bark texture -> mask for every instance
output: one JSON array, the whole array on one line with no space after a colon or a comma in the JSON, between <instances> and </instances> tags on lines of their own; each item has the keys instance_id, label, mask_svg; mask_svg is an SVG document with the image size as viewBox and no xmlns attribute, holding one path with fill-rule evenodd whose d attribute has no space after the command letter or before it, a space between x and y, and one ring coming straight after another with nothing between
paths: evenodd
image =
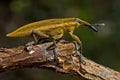
<instances>
[{"instance_id":1,"label":"bark texture","mask_svg":"<svg viewBox=\"0 0 120 80\"><path fill-rule=\"evenodd\" d=\"M77 53L75 49L75 45L72 43L67 42L67 41L62 40L57 44L57 48L54 50L46 50L46 48L50 46L52 43L53 42L41 44L33 46L34 45L32 45L27 48L31 51L26 51L24 48L24 46L20 46L16 48L1 48L0 51L0 72L2 72L14 70L27 67L28 68L32 68L30 67L37 68L42 68L51 69L57 72L66 73L68 74L71 73L78 76L79 77L83 77L84 79L91 80L120 80L120 72L118 72L107 67L105 67L90 60L84 57L83 58L86 63L87 64L83 64L81 63L79 58L76 53ZM56 61L55 59L56 57Z\"/></svg>"}]
</instances>

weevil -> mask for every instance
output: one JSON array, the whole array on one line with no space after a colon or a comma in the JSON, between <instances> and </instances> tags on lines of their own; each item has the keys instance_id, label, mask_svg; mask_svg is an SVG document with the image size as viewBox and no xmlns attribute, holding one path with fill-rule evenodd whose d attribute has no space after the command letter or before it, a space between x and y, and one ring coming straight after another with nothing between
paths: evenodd
<instances>
[{"instance_id":1,"label":"weevil","mask_svg":"<svg viewBox=\"0 0 120 80\"><path fill-rule=\"evenodd\" d=\"M38 42L39 39L52 38L53 40L54 45L56 46L56 40L60 39L65 34L63 33L68 32L73 39L81 46L80 49L83 49L82 48L82 46L81 42L79 38L79 37L74 34L73 35L73 31L81 25L87 26L89 27L96 32L98 31L96 27L85 21L78 18L64 18L60 19L51 19L39 21L31 23L30 23L19 28L12 32L7 34L8 37L20 37L33 36L33 37L35 41L35 43L39 43ZM80 52L81 54L83 53L81 52ZM81 51L83 50L81 50L79 50Z\"/></svg>"}]
</instances>

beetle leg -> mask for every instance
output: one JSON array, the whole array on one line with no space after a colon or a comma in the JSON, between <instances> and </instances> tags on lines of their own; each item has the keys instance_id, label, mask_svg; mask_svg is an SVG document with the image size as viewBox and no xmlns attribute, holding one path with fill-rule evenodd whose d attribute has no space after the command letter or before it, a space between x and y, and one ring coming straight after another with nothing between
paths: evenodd
<instances>
[{"instance_id":1,"label":"beetle leg","mask_svg":"<svg viewBox=\"0 0 120 80\"><path fill-rule=\"evenodd\" d=\"M55 39L53 38L54 50L53 48L54 57L54 61L58 60L57 59L57 53L55 48L57 47Z\"/></svg>"},{"instance_id":2,"label":"beetle leg","mask_svg":"<svg viewBox=\"0 0 120 80\"><path fill-rule=\"evenodd\" d=\"M48 38L48 35L47 35L40 31L36 30L32 30L31 36L32 35L34 39L34 42L30 42L30 45L35 44L36 44L40 41L37 39L37 35L41 37ZM29 43L28 44L29 46Z\"/></svg>"},{"instance_id":3,"label":"beetle leg","mask_svg":"<svg viewBox=\"0 0 120 80\"><path fill-rule=\"evenodd\" d=\"M53 38L52 37L53 41L53 45L52 43L49 47L48 46L46 50L49 50L47 51L52 50L53 50L54 56L54 61L58 60L57 59L57 53L55 49L57 46L56 45L57 43L55 39Z\"/></svg>"},{"instance_id":4,"label":"beetle leg","mask_svg":"<svg viewBox=\"0 0 120 80\"><path fill-rule=\"evenodd\" d=\"M47 50L53 50L54 52L55 60L57 57L57 55L55 54L57 54L55 50L55 49L57 46L57 44L62 37L64 32L62 28L57 28L53 29L53 30L49 32L50 38L54 39L53 40L53 44L48 47Z\"/></svg>"},{"instance_id":5,"label":"beetle leg","mask_svg":"<svg viewBox=\"0 0 120 80\"><path fill-rule=\"evenodd\" d=\"M82 50L82 44L78 36L74 35L72 30L70 33L69 31L70 36L76 41L74 42L77 55L79 56L80 60L84 65L85 63L84 59L83 61ZM80 48L79 52L80 50L80 54L78 51L78 46L77 43L79 44Z\"/></svg>"},{"instance_id":6,"label":"beetle leg","mask_svg":"<svg viewBox=\"0 0 120 80\"><path fill-rule=\"evenodd\" d=\"M75 49L78 56L79 56L80 59L80 62L82 62L83 64L86 64L86 62L84 60L81 52L82 52L81 50L83 49L79 48L79 46L76 41L73 42L75 46ZM79 50L80 52L78 52ZM80 47L82 47L80 46ZM79 49L80 49L80 50Z\"/></svg>"},{"instance_id":7,"label":"beetle leg","mask_svg":"<svg viewBox=\"0 0 120 80\"><path fill-rule=\"evenodd\" d=\"M53 40L53 44L48 47L47 50L51 50L57 47L57 44L60 40L63 35L64 34L58 34L60 35L56 35L52 38Z\"/></svg>"},{"instance_id":8,"label":"beetle leg","mask_svg":"<svg viewBox=\"0 0 120 80\"><path fill-rule=\"evenodd\" d=\"M35 33L32 33L32 35L34 39L35 43L38 43L38 40Z\"/></svg>"},{"instance_id":9,"label":"beetle leg","mask_svg":"<svg viewBox=\"0 0 120 80\"><path fill-rule=\"evenodd\" d=\"M48 35L47 35L40 31L36 30L32 30L31 36L32 35L34 39L34 41L30 42L28 42L25 46L25 50L29 51L30 52L32 50L29 50L29 46L33 45L38 43L40 41L37 39L37 35L41 37L48 38Z\"/></svg>"},{"instance_id":10,"label":"beetle leg","mask_svg":"<svg viewBox=\"0 0 120 80\"><path fill-rule=\"evenodd\" d=\"M53 37L53 44L48 47L47 50L53 50L54 54L54 60L57 60L57 53L55 48L57 47L57 43L61 40L60 39L63 35L64 34L60 34Z\"/></svg>"},{"instance_id":11,"label":"beetle leg","mask_svg":"<svg viewBox=\"0 0 120 80\"><path fill-rule=\"evenodd\" d=\"M78 36L74 35L72 30L70 33L69 31L70 36L80 45L80 53L82 53L82 44Z\"/></svg>"},{"instance_id":12,"label":"beetle leg","mask_svg":"<svg viewBox=\"0 0 120 80\"><path fill-rule=\"evenodd\" d=\"M31 51L29 48L30 46L35 44L39 41L38 40L36 36L36 34L34 34L33 30L31 34L33 36L34 40L34 41L29 42L25 44L25 50L29 52Z\"/></svg>"},{"instance_id":13,"label":"beetle leg","mask_svg":"<svg viewBox=\"0 0 120 80\"><path fill-rule=\"evenodd\" d=\"M44 38L48 38L49 36L40 31L36 30L32 30L32 35L36 43L38 43L39 40L37 39L36 35L37 35Z\"/></svg>"},{"instance_id":14,"label":"beetle leg","mask_svg":"<svg viewBox=\"0 0 120 80\"><path fill-rule=\"evenodd\" d=\"M60 40L63 35L63 33L59 33L61 34L54 35L53 38L53 44L55 45L55 49L57 47L57 43L58 41L59 42L59 39ZM58 40L57 42L56 43L56 40Z\"/></svg>"},{"instance_id":15,"label":"beetle leg","mask_svg":"<svg viewBox=\"0 0 120 80\"><path fill-rule=\"evenodd\" d=\"M39 39L38 42L40 44L48 42L51 42L53 40L50 38L46 38L42 39Z\"/></svg>"},{"instance_id":16,"label":"beetle leg","mask_svg":"<svg viewBox=\"0 0 120 80\"><path fill-rule=\"evenodd\" d=\"M52 40L53 42L54 43L50 45L47 49L48 51L51 50L52 50L58 46L54 46L57 45L57 43L61 40L59 39L56 40Z\"/></svg>"}]
</instances>

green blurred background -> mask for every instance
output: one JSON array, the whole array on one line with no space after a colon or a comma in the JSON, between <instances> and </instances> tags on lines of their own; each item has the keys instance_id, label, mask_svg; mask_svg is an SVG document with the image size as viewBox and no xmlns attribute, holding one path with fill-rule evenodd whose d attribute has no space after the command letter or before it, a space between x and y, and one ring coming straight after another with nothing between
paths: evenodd
<instances>
[{"instance_id":1,"label":"green blurred background","mask_svg":"<svg viewBox=\"0 0 120 80\"><path fill-rule=\"evenodd\" d=\"M7 38L6 35L8 33L23 25L28 23L33 22L40 20L52 18L76 17L77 17L91 23L104 23L107 25L105 26L98 27L99 31L98 33L97 33L86 27L82 26L75 30L75 34L79 36L83 44L83 55L92 60L105 66L107 66L118 71L120 71L120 41L120 13L120 0L0 0L0 47L16 47L20 45L24 45L27 41L30 41L28 39L18 38ZM40 69L20 69L18 70L12 71L4 73L0 73L0 80L50 80L81 80L81 79L75 76L68 74L62 75L64 74L57 73L53 71ZM67 36L66 36L66 37L70 38Z\"/></svg>"}]
</instances>

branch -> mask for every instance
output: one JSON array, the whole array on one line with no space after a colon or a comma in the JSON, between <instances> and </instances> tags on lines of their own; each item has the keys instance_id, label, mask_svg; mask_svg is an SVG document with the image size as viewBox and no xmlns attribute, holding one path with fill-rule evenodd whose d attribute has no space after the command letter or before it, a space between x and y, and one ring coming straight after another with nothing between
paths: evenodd
<instances>
[{"instance_id":1,"label":"branch","mask_svg":"<svg viewBox=\"0 0 120 80\"><path fill-rule=\"evenodd\" d=\"M83 77L84 79L95 80L119 80L120 78L120 73L109 68L105 67L90 60L84 57L83 58L86 63L87 64L82 64L77 56L75 56L76 54L75 47L73 43L70 43L62 40L57 44L57 48L55 50L51 50L47 51L46 48L53 44L52 42L33 46L32 45L28 48L32 50L29 52L24 49L24 46L21 46L17 48L9 48L11 49L4 48L0 49L0 72L11 71L9 70L14 70L27 67L28 68L32 68L30 67L37 68L42 68L55 70L55 71L63 73L70 73L80 76L78 77ZM55 52L56 52L57 60L55 60Z\"/></svg>"}]
</instances>

